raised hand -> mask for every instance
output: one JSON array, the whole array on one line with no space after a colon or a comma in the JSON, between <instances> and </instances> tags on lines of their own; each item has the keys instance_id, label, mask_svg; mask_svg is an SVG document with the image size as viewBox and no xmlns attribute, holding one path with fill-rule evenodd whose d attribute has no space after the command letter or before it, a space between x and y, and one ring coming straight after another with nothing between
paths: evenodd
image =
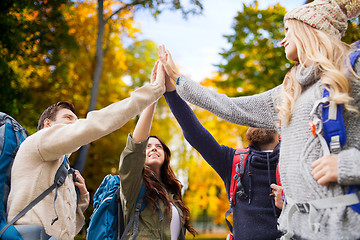
<instances>
[{"instance_id":1,"label":"raised hand","mask_svg":"<svg viewBox=\"0 0 360 240\"><path fill-rule=\"evenodd\" d=\"M159 61L156 61L152 70L151 77L151 83L155 83L156 81L157 74L157 70L159 63Z\"/></svg>"},{"instance_id":2,"label":"raised hand","mask_svg":"<svg viewBox=\"0 0 360 240\"><path fill-rule=\"evenodd\" d=\"M151 83L155 85L158 84L161 86L163 86L163 91L164 93L166 89L165 86L165 74L166 74L164 70L163 69L163 65L158 61L156 61L154 67L152 71L151 78Z\"/></svg>"},{"instance_id":3,"label":"raised hand","mask_svg":"<svg viewBox=\"0 0 360 240\"><path fill-rule=\"evenodd\" d=\"M160 44L158 53L160 62L163 64L166 72L170 77L172 79L175 81L180 77L180 74L177 69L174 62L173 61L170 52L167 50L166 50L164 45L161 45Z\"/></svg>"},{"instance_id":4,"label":"raised hand","mask_svg":"<svg viewBox=\"0 0 360 240\"><path fill-rule=\"evenodd\" d=\"M135 127L132 137L134 141L138 143L144 141L148 138L150 131L153 117L157 103L157 101L145 108L138 121ZM165 92L165 72L162 65L159 61L156 61L152 70L151 77L151 84L162 84L164 92Z\"/></svg>"}]
</instances>

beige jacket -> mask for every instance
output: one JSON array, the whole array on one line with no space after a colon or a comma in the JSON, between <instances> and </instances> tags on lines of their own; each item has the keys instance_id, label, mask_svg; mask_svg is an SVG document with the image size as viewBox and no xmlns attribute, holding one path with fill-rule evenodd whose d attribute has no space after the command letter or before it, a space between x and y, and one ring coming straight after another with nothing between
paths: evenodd
<instances>
[{"instance_id":1,"label":"beige jacket","mask_svg":"<svg viewBox=\"0 0 360 240\"><path fill-rule=\"evenodd\" d=\"M65 154L70 154L75 151L81 146L89 143L118 129L131 119L142 111L146 107L157 100L163 93L163 86L150 84L133 92L129 98L123 100L110 105L100 110L90 112L85 119L81 119L73 124L57 124L51 127L41 130L27 138L22 144L16 156L12 170L11 181L11 189L8 201L8 219L12 219L29 203L39 195L53 183L55 174L58 168L62 162ZM89 205L89 194L82 195L79 200L78 208L76 210L76 194L73 181L70 174L62 186L58 190L58 195L55 204L56 209L59 219L51 226L51 221L56 217L54 209L54 202L55 190L47 196L35 206L25 215L16 222L16 224L28 224L44 226L46 233L55 236L60 240L74 239L75 235L80 231L84 224L84 217L83 213Z\"/></svg>"}]
</instances>

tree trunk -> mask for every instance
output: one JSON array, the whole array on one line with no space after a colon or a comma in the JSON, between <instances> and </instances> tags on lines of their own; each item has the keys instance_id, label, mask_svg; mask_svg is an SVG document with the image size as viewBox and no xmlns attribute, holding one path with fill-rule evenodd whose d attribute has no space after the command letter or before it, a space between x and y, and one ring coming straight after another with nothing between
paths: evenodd
<instances>
[{"instance_id":1,"label":"tree trunk","mask_svg":"<svg viewBox=\"0 0 360 240\"><path fill-rule=\"evenodd\" d=\"M98 32L96 44L95 68L94 70L93 79L90 102L88 112L96 109L97 98L98 94L99 86L103 69L103 59L104 53L102 45L104 36L104 32L105 22L103 16L103 0L98 0ZM74 167L81 172L84 168L90 144L88 144L81 147L79 151L79 154Z\"/></svg>"},{"instance_id":2,"label":"tree trunk","mask_svg":"<svg viewBox=\"0 0 360 240\"><path fill-rule=\"evenodd\" d=\"M104 36L104 29L105 23L103 17L103 0L98 0L98 32L96 44L95 68L93 78L93 82L91 94L91 97L88 111L91 111L96 109L96 105L99 87L101 76L103 69L103 59L104 53L102 45Z\"/></svg>"}]
</instances>

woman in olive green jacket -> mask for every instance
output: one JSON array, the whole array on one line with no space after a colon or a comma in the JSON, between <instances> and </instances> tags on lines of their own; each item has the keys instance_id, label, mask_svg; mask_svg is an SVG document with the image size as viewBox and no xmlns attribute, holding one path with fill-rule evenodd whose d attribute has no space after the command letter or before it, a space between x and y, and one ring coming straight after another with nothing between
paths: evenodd
<instances>
[{"instance_id":1,"label":"woman in olive green jacket","mask_svg":"<svg viewBox=\"0 0 360 240\"><path fill-rule=\"evenodd\" d=\"M179 240L185 239L185 232L187 230L194 235L195 231L189 224L190 211L183 202L181 194L181 183L176 179L175 175L170 166L170 158L171 154L169 149L161 139L155 136L149 136L151 125L156 104L156 102L143 111L133 133L129 134L126 146L120 157L119 169L120 181L120 197L123 208L125 225L129 222L135 211L136 202L143 183L146 190L145 197L146 205L144 210L140 212L137 233L133 225L127 235L127 239L160 239ZM156 64L153 71L152 82L156 78L157 72L159 68L158 77L165 77L161 67Z\"/></svg>"}]
</instances>

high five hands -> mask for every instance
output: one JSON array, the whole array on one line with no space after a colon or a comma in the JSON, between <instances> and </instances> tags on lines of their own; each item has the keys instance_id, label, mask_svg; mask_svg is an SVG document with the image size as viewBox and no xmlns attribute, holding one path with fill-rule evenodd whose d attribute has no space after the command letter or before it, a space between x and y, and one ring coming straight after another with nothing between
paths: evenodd
<instances>
[{"instance_id":1,"label":"high five hands","mask_svg":"<svg viewBox=\"0 0 360 240\"><path fill-rule=\"evenodd\" d=\"M172 59L170 52L167 50L166 50L164 45L160 45L159 48L158 53L160 62L163 64L166 72L172 80L176 81L180 75Z\"/></svg>"},{"instance_id":2,"label":"high five hands","mask_svg":"<svg viewBox=\"0 0 360 240\"><path fill-rule=\"evenodd\" d=\"M176 82L180 75L172 58L170 52L166 49L164 45L159 45L158 56L159 54L159 59L156 63L152 75L157 77L153 77L152 83L155 78L157 82L165 83L167 93L168 92L176 90L176 86L172 80ZM325 156L313 162L312 167L313 167L312 174L314 178L320 185L325 186L332 182L336 182L338 177L338 156Z\"/></svg>"},{"instance_id":3,"label":"high five hands","mask_svg":"<svg viewBox=\"0 0 360 240\"><path fill-rule=\"evenodd\" d=\"M166 73L163 68L164 68L162 64L158 61L156 61L151 74L151 84L156 85L158 84L163 87L163 92L165 92L166 88L165 89Z\"/></svg>"},{"instance_id":4,"label":"high five hands","mask_svg":"<svg viewBox=\"0 0 360 240\"><path fill-rule=\"evenodd\" d=\"M160 45L158 50L159 60L165 72L165 79L166 91L168 92L173 91L176 89L176 85L174 83L171 79L175 81L180 77L180 74L177 69L175 64L172 59L170 52L166 50L164 45Z\"/></svg>"}]
</instances>

